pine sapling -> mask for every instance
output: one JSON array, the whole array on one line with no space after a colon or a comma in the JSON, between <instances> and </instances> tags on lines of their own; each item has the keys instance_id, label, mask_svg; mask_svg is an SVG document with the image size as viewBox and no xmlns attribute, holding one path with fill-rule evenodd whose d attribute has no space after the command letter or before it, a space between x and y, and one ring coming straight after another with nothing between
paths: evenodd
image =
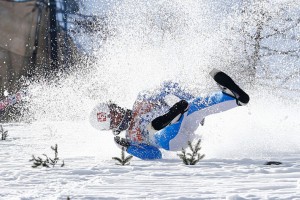
<instances>
[{"instance_id":1,"label":"pine sapling","mask_svg":"<svg viewBox=\"0 0 300 200\"><path fill-rule=\"evenodd\" d=\"M32 154L32 159L29 161L33 161L33 165L32 168L43 167L49 168L50 167L49 164L49 160L47 156L48 155L43 154L46 158L44 161L41 157L37 157L37 158L33 155Z\"/></svg>"},{"instance_id":2,"label":"pine sapling","mask_svg":"<svg viewBox=\"0 0 300 200\"><path fill-rule=\"evenodd\" d=\"M51 149L54 151L55 155L53 159L48 157L46 154L41 154L46 158L44 159L40 158L42 157L38 157L36 158L33 154L32 156L32 160L31 158L30 162L33 162L32 168L43 167L50 168L51 165L54 168L56 164L57 164L59 159L58 156L58 147L56 143L55 147L51 146ZM62 161L61 167L64 167L64 161Z\"/></svg>"},{"instance_id":3,"label":"pine sapling","mask_svg":"<svg viewBox=\"0 0 300 200\"><path fill-rule=\"evenodd\" d=\"M178 154L178 155L182 160L185 165L189 165L189 162L187 157L186 156L186 152L184 148L182 148L182 154Z\"/></svg>"},{"instance_id":4,"label":"pine sapling","mask_svg":"<svg viewBox=\"0 0 300 200\"><path fill-rule=\"evenodd\" d=\"M188 143L189 148L192 153L187 153L185 149L182 148L182 154L177 154L182 160L185 165L194 165L200 161L200 160L204 158L205 155L204 154L202 155L199 153L198 153L201 149L200 145L201 141L201 139L199 139L194 147L190 141Z\"/></svg>"},{"instance_id":5,"label":"pine sapling","mask_svg":"<svg viewBox=\"0 0 300 200\"><path fill-rule=\"evenodd\" d=\"M53 167L56 165L59 159L58 156L58 147L56 143L54 148L52 145L51 148L54 152L55 154L55 155L54 159L49 158L50 163L52 166Z\"/></svg>"},{"instance_id":6,"label":"pine sapling","mask_svg":"<svg viewBox=\"0 0 300 200\"><path fill-rule=\"evenodd\" d=\"M1 141L2 140L6 140L6 139L8 135L8 131L6 130L5 132L2 125L0 125Z\"/></svg>"},{"instance_id":7,"label":"pine sapling","mask_svg":"<svg viewBox=\"0 0 300 200\"><path fill-rule=\"evenodd\" d=\"M120 163L115 163L118 165L124 165L122 166L126 165L129 165L130 163L129 161L134 157L130 155L125 158L125 147L122 147L121 156L121 158L115 157L111 158L118 161Z\"/></svg>"}]
</instances>

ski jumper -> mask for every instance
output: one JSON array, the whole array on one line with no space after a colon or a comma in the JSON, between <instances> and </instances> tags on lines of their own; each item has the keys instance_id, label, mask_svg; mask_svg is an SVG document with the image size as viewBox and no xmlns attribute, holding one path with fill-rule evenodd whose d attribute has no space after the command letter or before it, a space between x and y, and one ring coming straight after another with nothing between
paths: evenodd
<instances>
[{"instance_id":1,"label":"ski jumper","mask_svg":"<svg viewBox=\"0 0 300 200\"><path fill-rule=\"evenodd\" d=\"M177 151L187 147L188 141L192 141L195 137L195 131L199 126L201 121L207 116L212 114L222 112L237 107L236 99L222 92L222 91L214 93L206 97L195 97L181 88L178 83L169 82L165 82L160 89L150 94L145 92L138 95L137 101L144 101L151 102L152 105L156 105L150 111L138 117L138 127L141 131L141 135L130 134L127 130L126 137L130 141L130 145L127 149L128 153L138 158L147 160L152 159L159 159L163 157L159 148L171 151ZM153 134L149 133L146 127L155 118L164 114L169 110L172 105L169 105L167 101L171 97L175 97L179 100L186 100L189 104L188 110L180 117L178 121L170 125L169 125Z\"/></svg>"}]
</instances>

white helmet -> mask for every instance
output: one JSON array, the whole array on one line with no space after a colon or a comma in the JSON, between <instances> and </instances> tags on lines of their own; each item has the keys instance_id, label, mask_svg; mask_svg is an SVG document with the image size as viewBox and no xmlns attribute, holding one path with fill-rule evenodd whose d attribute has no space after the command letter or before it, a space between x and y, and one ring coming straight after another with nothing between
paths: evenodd
<instances>
[{"instance_id":1,"label":"white helmet","mask_svg":"<svg viewBox=\"0 0 300 200\"><path fill-rule=\"evenodd\" d=\"M93 108L90 114L89 120L91 125L96 129L99 130L110 130L111 117L110 114L110 109L107 103L100 103Z\"/></svg>"}]
</instances>

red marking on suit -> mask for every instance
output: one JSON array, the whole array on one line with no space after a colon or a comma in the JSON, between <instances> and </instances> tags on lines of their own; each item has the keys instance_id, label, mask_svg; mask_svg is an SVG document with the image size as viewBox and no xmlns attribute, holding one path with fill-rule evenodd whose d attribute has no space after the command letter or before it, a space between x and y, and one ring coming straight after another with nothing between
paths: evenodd
<instances>
[{"instance_id":1,"label":"red marking on suit","mask_svg":"<svg viewBox=\"0 0 300 200\"><path fill-rule=\"evenodd\" d=\"M98 114L97 112L97 116L98 122L105 122L107 120L106 115L107 114L103 112L99 112Z\"/></svg>"},{"instance_id":2,"label":"red marking on suit","mask_svg":"<svg viewBox=\"0 0 300 200\"><path fill-rule=\"evenodd\" d=\"M143 136L142 136L140 128L135 129L137 130L132 130L128 132L129 136L130 137L132 141L137 142L143 142Z\"/></svg>"}]
</instances>

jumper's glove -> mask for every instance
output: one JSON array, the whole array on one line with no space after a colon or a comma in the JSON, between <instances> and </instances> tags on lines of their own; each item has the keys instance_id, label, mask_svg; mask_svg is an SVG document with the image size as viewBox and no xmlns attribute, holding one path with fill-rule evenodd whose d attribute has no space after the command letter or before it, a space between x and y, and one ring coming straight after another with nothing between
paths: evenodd
<instances>
[{"instance_id":1,"label":"jumper's glove","mask_svg":"<svg viewBox=\"0 0 300 200\"><path fill-rule=\"evenodd\" d=\"M118 129L113 129L112 132L113 130L113 135L118 135L122 132Z\"/></svg>"},{"instance_id":2,"label":"jumper's glove","mask_svg":"<svg viewBox=\"0 0 300 200\"><path fill-rule=\"evenodd\" d=\"M114 140L117 145L122 148L123 147L125 147L127 149L130 145L130 144L129 140L124 138L119 138L121 137L118 136L114 137Z\"/></svg>"}]
</instances>

